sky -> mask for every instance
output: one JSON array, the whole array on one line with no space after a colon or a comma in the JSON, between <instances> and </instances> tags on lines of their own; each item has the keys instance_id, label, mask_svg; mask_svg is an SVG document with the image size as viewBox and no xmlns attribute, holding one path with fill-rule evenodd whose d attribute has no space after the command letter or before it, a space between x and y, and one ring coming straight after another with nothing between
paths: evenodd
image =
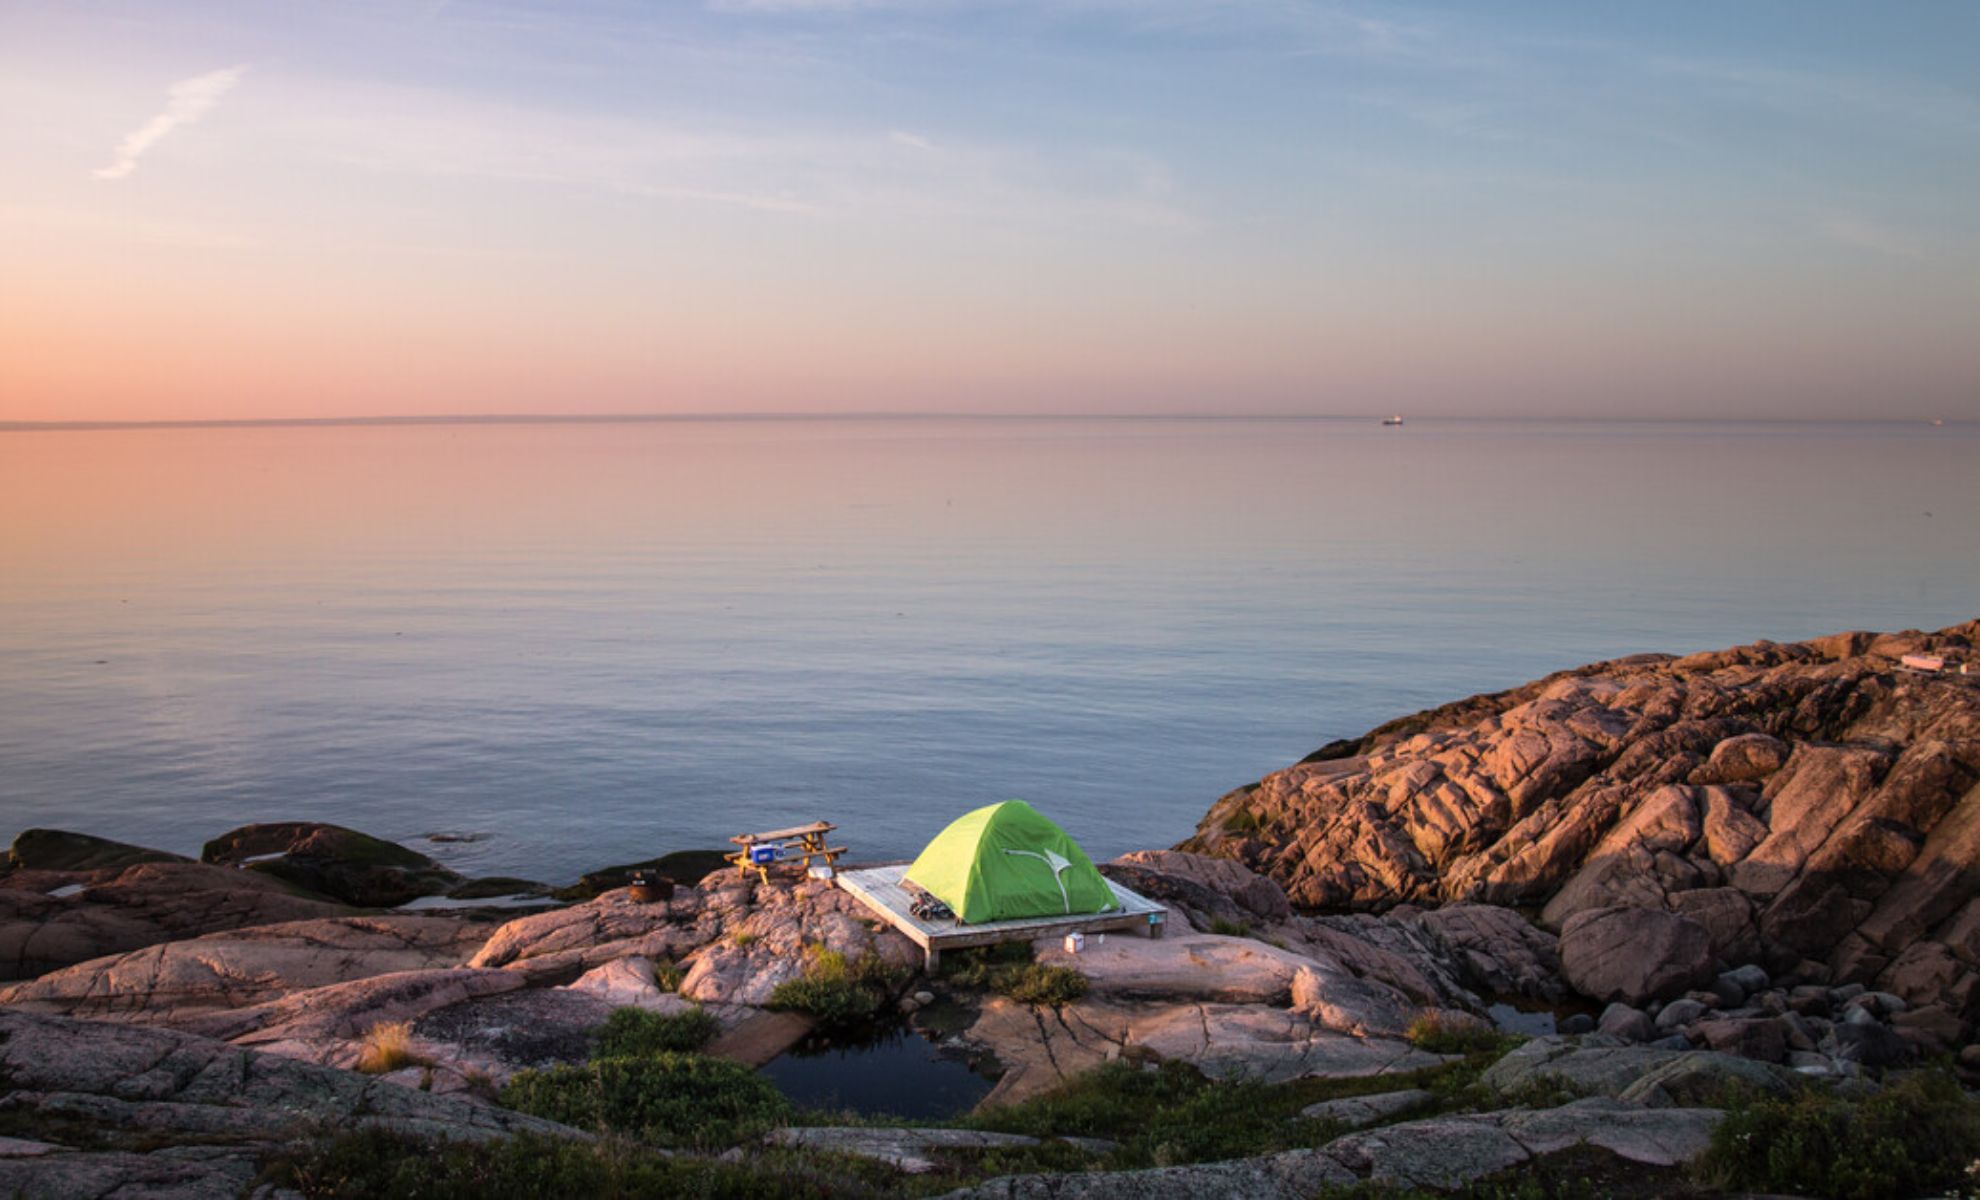
<instances>
[{"instance_id":1,"label":"sky","mask_svg":"<svg viewBox=\"0 0 1980 1200\"><path fill-rule=\"evenodd\" d=\"M1980 419L1980 4L1343 4L1264 0L579 0L531 5L510 0L0 0L0 421L159 420L457 414L931 412Z\"/></svg>"}]
</instances>

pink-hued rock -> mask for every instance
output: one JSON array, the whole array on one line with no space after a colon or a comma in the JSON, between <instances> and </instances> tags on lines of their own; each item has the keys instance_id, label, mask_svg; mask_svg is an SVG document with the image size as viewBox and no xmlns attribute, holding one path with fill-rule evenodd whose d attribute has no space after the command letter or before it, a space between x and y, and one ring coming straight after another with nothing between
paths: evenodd
<instances>
[{"instance_id":1,"label":"pink-hued rock","mask_svg":"<svg viewBox=\"0 0 1980 1200\"><path fill-rule=\"evenodd\" d=\"M1026 1099L1101 1064L1125 1057L1190 1062L1214 1078L1237 1076L1279 1081L1307 1076L1362 1076L1409 1071L1445 1061L1399 1041L1346 1035L1326 1029L1299 1012L1260 1005L1132 1000L1095 996L1045 1013L1007 999L989 998L975 1023L961 1035L965 1041L995 1055L1006 1071L984 1104L995 1105Z\"/></svg>"},{"instance_id":2,"label":"pink-hued rock","mask_svg":"<svg viewBox=\"0 0 1980 1200\"><path fill-rule=\"evenodd\" d=\"M592 969L569 986L569 990L594 996L616 1007L638 1007L664 1013L683 1012L694 1006L675 993L660 987L651 960L633 956L614 961Z\"/></svg>"},{"instance_id":3,"label":"pink-hued rock","mask_svg":"<svg viewBox=\"0 0 1980 1200\"><path fill-rule=\"evenodd\" d=\"M347 915L352 910L322 898L305 896L278 880L252 872L188 862L162 861L108 869L79 871L21 870L0 876L0 980L24 979L93 959L214 932L304 919ZM78 886L83 890L67 895L47 894Z\"/></svg>"},{"instance_id":4,"label":"pink-hued rock","mask_svg":"<svg viewBox=\"0 0 1980 1200\"><path fill-rule=\"evenodd\" d=\"M1706 763L1692 772L1688 782L1695 784L1731 784L1761 781L1780 769L1788 759L1789 747L1779 739L1762 733L1751 733L1728 738L1714 746Z\"/></svg>"},{"instance_id":5,"label":"pink-hued rock","mask_svg":"<svg viewBox=\"0 0 1980 1200\"><path fill-rule=\"evenodd\" d=\"M1234 860L1171 850L1145 850L1125 853L1107 866L1138 868L1130 883L1141 893L1155 899L1188 904L1189 896L1165 894L1162 883L1172 881L1193 885L1226 899L1247 918L1266 921L1283 920L1292 913L1283 888Z\"/></svg>"},{"instance_id":6,"label":"pink-hued rock","mask_svg":"<svg viewBox=\"0 0 1980 1200\"><path fill-rule=\"evenodd\" d=\"M1061 939L1043 939L1034 944L1034 959L1042 964L1073 967L1086 976L1095 994L1284 1005L1292 995L1295 975L1316 964L1313 959L1251 938L1184 933L1153 939L1132 934L1088 935L1082 951L1068 954Z\"/></svg>"},{"instance_id":7,"label":"pink-hued rock","mask_svg":"<svg viewBox=\"0 0 1980 1200\"><path fill-rule=\"evenodd\" d=\"M825 882L805 881L792 886L748 886L709 900L722 915L722 934L681 960L687 972L678 991L683 998L702 1003L764 1005L779 984L803 975L810 947L819 946L855 962L869 955L905 975L919 968L922 958L920 948L872 914L859 900Z\"/></svg>"},{"instance_id":8,"label":"pink-hued rock","mask_svg":"<svg viewBox=\"0 0 1980 1200\"><path fill-rule=\"evenodd\" d=\"M1563 927L1560 952L1566 978L1577 991L1597 1001L1617 1001L1639 1007L1652 1000L1668 1000L1711 981L1716 973L1709 935L1698 924L1670 913L1643 908L1621 907L1577 912Z\"/></svg>"},{"instance_id":9,"label":"pink-hued rock","mask_svg":"<svg viewBox=\"0 0 1980 1200\"><path fill-rule=\"evenodd\" d=\"M1980 917L1973 908L1980 871L1980 678L1898 671L1897 646L1980 663L1980 620L1932 633L1845 634L1792 645L1767 642L1678 658L1651 654L1599 663L1405 718L1223 797L1179 850L1231 858L1281 884L1295 905L1379 912L1393 906L1479 901L1541 909L1543 924L1560 929L1577 913L1624 906L1697 918L1726 967L1755 959L1779 971L1813 959L1837 981L1872 982L1915 942L1944 943L1962 964L1980 971Z\"/></svg>"},{"instance_id":10,"label":"pink-hued rock","mask_svg":"<svg viewBox=\"0 0 1980 1200\"><path fill-rule=\"evenodd\" d=\"M648 903L633 901L629 888L605 892L589 902L515 919L500 926L466 965L474 967L517 969L542 982L574 979L591 968L626 957L637 956L672 961L711 938L720 926L715 913L707 908L696 889L680 888L670 900Z\"/></svg>"},{"instance_id":11,"label":"pink-hued rock","mask_svg":"<svg viewBox=\"0 0 1980 1200\"><path fill-rule=\"evenodd\" d=\"M460 966L490 932L488 924L447 917L389 915L326 918L255 927L162 944L85 962L0 990L0 1004L25 1010L182 1027L195 1014L259 1004L297 992L389 973Z\"/></svg>"}]
</instances>

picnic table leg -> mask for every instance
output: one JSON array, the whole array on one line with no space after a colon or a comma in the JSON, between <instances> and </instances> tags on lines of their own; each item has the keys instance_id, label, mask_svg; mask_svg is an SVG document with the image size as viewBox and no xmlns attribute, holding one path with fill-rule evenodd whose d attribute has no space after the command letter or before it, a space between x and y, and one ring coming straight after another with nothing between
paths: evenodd
<instances>
[{"instance_id":1,"label":"picnic table leg","mask_svg":"<svg viewBox=\"0 0 1980 1200\"><path fill-rule=\"evenodd\" d=\"M925 948L925 973L932 977L938 971L941 955L941 951L936 947L931 945Z\"/></svg>"}]
</instances>

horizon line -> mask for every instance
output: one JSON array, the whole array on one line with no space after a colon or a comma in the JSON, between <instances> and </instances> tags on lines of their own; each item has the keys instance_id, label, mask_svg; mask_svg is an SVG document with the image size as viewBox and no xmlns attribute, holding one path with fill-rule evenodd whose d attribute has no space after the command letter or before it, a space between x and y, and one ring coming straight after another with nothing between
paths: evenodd
<instances>
[{"instance_id":1,"label":"horizon line","mask_svg":"<svg viewBox=\"0 0 1980 1200\"><path fill-rule=\"evenodd\" d=\"M807 412L752 411L740 412L521 414L494 413L156 419L0 420L0 433L189 429L477 425L602 424L722 422L926 420L1095 421L1364 421L1384 419L1381 413L1271 413L1137 412L1125 413L893 411ZM1449 415L1432 414L1408 419L1419 421L1546 421L1603 424L1634 423L1745 424L1959 424L1963 421L1910 417L1857 417L1515 416L1501 414Z\"/></svg>"}]
</instances>

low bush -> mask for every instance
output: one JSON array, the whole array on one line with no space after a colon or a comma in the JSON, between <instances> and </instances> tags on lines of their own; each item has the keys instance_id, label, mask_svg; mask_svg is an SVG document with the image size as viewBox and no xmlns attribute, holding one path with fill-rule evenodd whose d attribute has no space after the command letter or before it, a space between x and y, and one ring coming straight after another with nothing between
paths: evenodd
<instances>
[{"instance_id":1,"label":"low bush","mask_svg":"<svg viewBox=\"0 0 1980 1200\"><path fill-rule=\"evenodd\" d=\"M1249 925L1241 921L1233 921L1220 917L1211 919L1210 932L1217 935L1231 937L1245 937L1250 935L1251 929Z\"/></svg>"},{"instance_id":2,"label":"low bush","mask_svg":"<svg viewBox=\"0 0 1980 1200\"><path fill-rule=\"evenodd\" d=\"M648 1056L664 1052L692 1052L701 1050L719 1031L719 1021L698 1006L681 1013L662 1014L634 1007L622 1007L612 1013L600 1032L597 1056L603 1058Z\"/></svg>"},{"instance_id":3,"label":"low bush","mask_svg":"<svg viewBox=\"0 0 1980 1200\"><path fill-rule=\"evenodd\" d=\"M1854 1102L1813 1087L1791 1098L1737 1097L1715 1132L1704 1167L1727 1186L1747 1190L1818 1195L1844 1200L1877 1200L1933 1194L1963 1181L1966 1169L1980 1156L1980 1104L1943 1072L1917 1072L1893 1082L1871 1097Z\"/></svg>"},{"instance_id":4,"label":"low bush","mask_svg":"<svg viewBox=\"0 0 1980 1200\"><path fill-rule=\"evenodd\" d=\"M1021 1003L1056 1006L1074 1001L1086 995L1089 989L1089 980L1075 968L1032 963L998 972L992 981L993 989Z\"/></svg>"},{"instance_id":5,"label":"low bush","mask_svg":"<svg viewBox=\"0 0 1980 1200\"><path fill-rule=\"evenodd\" d=\"M789 1116L789 1105L767 1079L739 1063L689 1054L661 1052L642 1057L599 1058L585 1064L518 1073L502 1091L501 1102L507 1107L586 1130L622 1134L659 1146L720 1149L757 1135Z\"/></svg>"},{"instance_id":6,"label":"low bush","mask_svg":"<svg viewBox=\"0 0 1980 1200\"><path fill-rule=\"evenodd\" d=\"M653 966L656 985L662 990L668 992L677 992L687 973L678 965L673 963L655 962Z\"/></svg>"},{"instance_id":7,"label":"low bush","mask_svg":"<svg viewBox=\"0 0 1980 1200\"><path fill-rule=\"evenodd\" d=\"M1059 1005L1084 997L1089 989L1089 980L1075 968L1043 965L1031 961L1030 946L1024 942L999 945L964 951L955 955L944 973L948 981L958 987L991 990L1024 1003Z\"/></svg>"},{"instance_id":8,"label":"low bush","mask_svg":"<svg viewBox=\"0 0 1980 1200\"><path fill-rule=\"evenodd\" d=\"M943 973L946 980L954 986L972 989L991 988L993 975L1001 968L1026 965L1032 961L1031 946L1024 942L1014 942L965 949L944 954Z\"/></svg>"},{"instance_id":9,"label":"low bush","mask_svg":"<svg viewBox=\"0 0 1980 1200\"><path fill-rule=\"evenodd\" d=\"M841 953L816 944L807 947L804 973L800 978L779 984L769 996L768 1007L803 1012L828 1030L863 1023L878 1013L899 981L894 972L872 953L850 961Z\"/></svg>"}]
</instances>

